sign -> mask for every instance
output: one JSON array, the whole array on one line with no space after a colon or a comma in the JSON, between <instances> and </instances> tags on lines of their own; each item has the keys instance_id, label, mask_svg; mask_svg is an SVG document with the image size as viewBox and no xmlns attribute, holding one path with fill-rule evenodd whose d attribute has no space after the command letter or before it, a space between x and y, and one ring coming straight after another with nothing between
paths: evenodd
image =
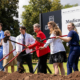
<instances>
[{"instance_id":1,"label":"sign","mask_svg":"<svg viewBox=\"0 0 80 80\"><path fill-rule=\"evenodd\" d=\"M80 37L80 6L77 7L70 8L66 9L62 9L61 11L62 19L62 34L64 35L68 34L69 31L68 31L67 27L68 23L74 23L76 27Z\"/></svg>"},{"instance_id":2,"label":"sign","mask_svg":"<svg viewBox=\"0 0 80 80\"><path fill-rule=\"evenodd\" d=\"M42 13L41 15L41 19L40 17L41 21L40 19L41 23L41 29L44 33L46 36L47 37L51 36L49 35L49 31L47 23L50 21L53 21L57 23L57 24L60 28L61 30L61 10L59 10L57 11L50 12L46 13Z\"/></svg>"}]
</instances>

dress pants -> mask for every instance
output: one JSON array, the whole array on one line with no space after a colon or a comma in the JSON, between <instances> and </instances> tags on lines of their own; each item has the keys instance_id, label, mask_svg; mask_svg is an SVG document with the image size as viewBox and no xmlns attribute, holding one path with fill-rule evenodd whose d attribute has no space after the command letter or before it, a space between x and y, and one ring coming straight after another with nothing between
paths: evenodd
<instances>
[{"instance_id":1,"label":"dress pants","mask_svg":"<svg viewBox=\"0 0 80 80\"><path fill-rule=\"evenodd\" d=\"M40 57L39 56L38 63L39 63L38 66L38 73L45 73L46 75L47 71L47 58L48 54L46 54L44 55Z\"/></svg>"},{"instance_id":2,"label":"dress pants","mask_svg":"<svg viewBox=\"0 0 80 80\"><path fill-rule=\"evenodd\" d=\"M32 55L30 53L26 55L25 56L26 52L25 51L21 53L20 53L18 57L17 58L18 64L18 68L20 64L20 67L23 67L23 63L26 62L28 65L30 73L33 73L32 60Z\"/></svg>"}]
</instances>

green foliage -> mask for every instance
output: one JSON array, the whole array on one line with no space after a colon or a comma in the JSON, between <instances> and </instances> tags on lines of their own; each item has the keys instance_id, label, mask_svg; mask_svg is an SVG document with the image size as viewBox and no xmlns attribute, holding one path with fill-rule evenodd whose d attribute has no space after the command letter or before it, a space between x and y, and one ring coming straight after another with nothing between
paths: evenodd
<instances>
[{"instance_id":1,"label":"green foliage","mask_svg":"<svg viewBox=\"0 0 80 80\"><path fill-rule=\"evenodd\" d=\"M51 8L52 5L51 0L30 0L30 2L29 2L32 7L33 7L33 11L37 13L37 12L42 13L49 12Z\"/></svg>"},{"instance_id":2,"label":"green foliage","mask_svg":"<svg viewBox=\"0 0 80 80\"><path fill-rule=\"evenodd\" d=\"M80 42L79 40L79 44L80 46Z\"/></svg>"},{"instance_id":3,"label":"green foliage","mask_svg":"<svg viewBox=\"0 0 80 80\"><path fill-rule=\"evenodd\" d=\"M32 59L37 60L38 58L36 52L34 52L32 56Z\"/></svg>"},{"instance_id":4,"label":"green foliage","mask_svg":"<svg viewBox=\"0 0 80 80\"><path fill-rule=\"evenodd\" d=\"M78 4L70 5L71 4L67 4L63 6L62 5L62 9L71 8L69 7L74 7L78 6Z\"/></svg>"},{"instance_id":5,"label":"green foliage","mask_svg":"<svg viewBox=\"0 0 80 80\"><path fill-rule=\"evenodd\" d=\"M14 20L14 17L16 17L17 19L18 15L18 10L17 12L18 4L18 0L0 0L0 22L3 23L3 30L10 30L11 34L15 36L19 33L19 24L18 20Z\"/></svg>"},{"instance_id":6,"label":"green foliage","mask_svg":"<svg viewBox=\"0 0 80 80\"><path fill-rule=\"evenodd\" d=\"M66 53L69 53L70 49L69 51L69 46L66 46L67 43L65 42L63 42L63 44L66 50Z\"/></svg>"},{"instance_id":7,"label":"green foliage","mask_svg":"<svg viewBox=\"0 0 80 80\"><path fill-rule=\"evenodd\" d=\"M22 17L23 21L22 19L23 24L27 29L28 34L29 33L32 33L33 35L33 30L32 26L34 22L35 19L34 18L36 17L36 13L33 13L32 8L32 6L30 5L26 6L24 6L25 11L23 12ZM33 19L34 19L34 20L33 21Z\"/></svg>"},{"instance_id":8,"label":"green foliage","mask_svg":"<svg viewBox=\"0 0 80 80\"><path fill-rule=\"evenodd\" d=\"M27 28L27 32L31 34L33 34L33 24L35 23L39 23L39 14L41 13L45 13L50 11L52 4L50 0L30 0L29 5L25 6L22 7L26 10L22 13L22 24Z\"/></svg>"},{"instance_id":9,"label":"green foliage","mask_svg":"<svg viewBox=\"0 0 80 80\"><path fill-rule=\"evenodd\" d=\"M61 6L60 0L53 0L51 9L50 10L50 11L54 11L62 9L62 4Z\"/></svg>"}]
</instances>

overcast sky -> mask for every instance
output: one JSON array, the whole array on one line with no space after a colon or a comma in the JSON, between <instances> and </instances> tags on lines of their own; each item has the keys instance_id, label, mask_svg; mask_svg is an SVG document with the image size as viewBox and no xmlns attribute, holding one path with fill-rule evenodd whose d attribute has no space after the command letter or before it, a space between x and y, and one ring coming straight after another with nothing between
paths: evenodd
<instances>
[{"instance_id":1,"label":"overcast sky","mask_svg":"<svg viewBox=\"0 0 80 80\"><path fill-rule=\"evenodd\" d=\"M28 5L29 4L29 0L19 0L19 10L18 8L19 14L19 19L18 17L20 24L22 22L21 17L22 12L24 11L23 6L24 5ZM69 3L70 4L74 4L78 3L80 6L80 0L61 0L61 4L64 5Z\"/></svg>"}]
</instances>

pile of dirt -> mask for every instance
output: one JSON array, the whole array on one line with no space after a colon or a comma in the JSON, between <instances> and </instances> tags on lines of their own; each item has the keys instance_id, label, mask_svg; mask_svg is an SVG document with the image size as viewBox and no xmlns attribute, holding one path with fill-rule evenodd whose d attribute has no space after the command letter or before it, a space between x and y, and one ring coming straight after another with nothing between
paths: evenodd
<instances>
[{"instance_id":1,"label":"pile of dirt","mask_svg":"<svg viewBox=\"0 0 80 80\"><path fill-rule=\"evenodd\" d=\"M0 80L25 80L25 77L28 76L33 75L30 73L23 73L13 72L15 73L11 73L4 77L4 75L1 79L0 77Z\"/></svg>"},{"instance_id":2,"label":"pile of dirt","mask_svg":"<svg viewBox=\"0 0 80 80\"><path fill-rule=\"evenodd\" d=\"M6 73L1 71L0 74L0 80L80 80L80 72L76 71L76 72L69 74L71 75L66 76L56 75L46 74L40 73L36 74L26 73L20 73L16 72L12 73Z\"/></svg>"},{"instance_id":3,"label":"pile of dirt","mask_svg":"<svg viewBox=\"0 0 80 80\"><path fill-rule=\"evenodd\" d=\"M10 74L2 71L0 71L0 79L8 75Z\"/></svg>"}]
</instances>

